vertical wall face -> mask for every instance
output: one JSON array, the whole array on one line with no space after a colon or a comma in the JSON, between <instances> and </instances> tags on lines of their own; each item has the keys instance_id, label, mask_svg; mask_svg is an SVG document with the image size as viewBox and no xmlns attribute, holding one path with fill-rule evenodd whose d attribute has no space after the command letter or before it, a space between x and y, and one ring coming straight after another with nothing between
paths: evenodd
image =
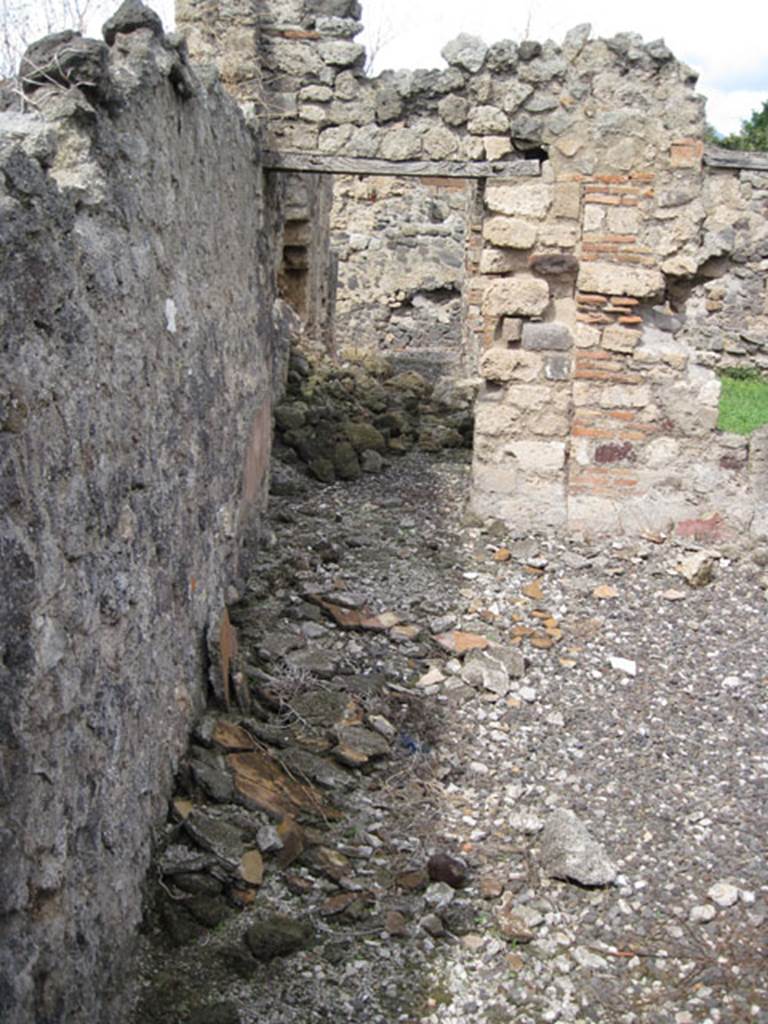
<instances>
[{"instance_id":1,"label":"vertical wall face","mask_svg":"<svg viewBox=\"0 0 768 1024\"><path fill-rule=\"evenodd\" d=\"M463 295L467 227L472 185L460 179L415 179L341 176L335 182L332 221L332 246L340 261L335 334L338 348L372 349L390 356L400 369L417 371L434 380L442 376L460 376L468 370L463 344Z\"/></svg>"},{"instance_id":2,"label":"vertical wall face","mask_svg":"<svg viewBox=\"0 0 768 1024\"><path fill-rule=\"evenodd\" d=\"M238 100L247 119L267 145L275 145L272 125L297 114L297 98L306 69L302 62L308 58L315 33L304 28L304 23L315 25L315 16L304 13L304 4L289 0L229 0L225 3L212 3L208 0L176 0L177 28L184 33L189 54L196 63L214 65L226 89ZM330 250L330 213L332 201L332 179L326 175L274 174L270 183L281 209L272 226L275 234L283 233L282 244L277 240L279 292L301 319L305 341L321 349L332 351L335 295L335 263Z\"/></svg>"},{"instance_id":3,"label":"vertical wall face","mask_svg":"<svg viewBox=\"0 0 768 1024\"><path fill-rule=\"evenodd\" d=\"M238 576L242 538L258 529L271 435L273 255L266 234L257 146L234 103L218 88L196 82L177 51L148 27L116 39L110 51L92 44L103 74L96 89L41 88L32 97L46 117L5 114L0 121L0 342L3 348L0 387L0 547L6 576L0 599L0 1001L4 1024L119 1021L127 950L141 911L140 887L148 859L151 829L161 816L176 757L185 744L189 721L204 697L206 631L217 630L228 584Z\"/></svg>"}]
</instances>

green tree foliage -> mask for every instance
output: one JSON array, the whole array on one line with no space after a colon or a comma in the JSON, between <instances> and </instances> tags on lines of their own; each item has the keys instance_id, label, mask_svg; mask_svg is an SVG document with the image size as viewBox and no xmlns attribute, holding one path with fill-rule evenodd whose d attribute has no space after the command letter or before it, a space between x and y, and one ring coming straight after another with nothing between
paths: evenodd
<instances>
[{"instance_id":1,"label":"green tree foliage","mask_svg":"<svg viewBox=\"0 0 768 1024\"><path fill-rule=\"evenodd\" d=\"M760 110L755 110L748 120L742 122L741 131L723 138L719 140L718 144L727 149L747 151L768 151L768 100L766 100Z\"/></svg>"}]
</instances>

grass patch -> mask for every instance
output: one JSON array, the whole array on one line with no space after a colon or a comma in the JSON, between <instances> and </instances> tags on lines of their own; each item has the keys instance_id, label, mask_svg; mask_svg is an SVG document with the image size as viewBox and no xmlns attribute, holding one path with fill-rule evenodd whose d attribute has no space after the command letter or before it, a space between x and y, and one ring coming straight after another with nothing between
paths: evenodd
<instances>
[{"instance_id":1,"label":"grass patch","mask_svg":"<svg viewBox=\"0 0 768 1024\"><path fill-rule=\"evenodd\" d=\"M745 370L725 371L721 377L721 393L717 428L725 432L747 435L768 422L768 380L757 371Z\"/></svg>"}]
</instances>

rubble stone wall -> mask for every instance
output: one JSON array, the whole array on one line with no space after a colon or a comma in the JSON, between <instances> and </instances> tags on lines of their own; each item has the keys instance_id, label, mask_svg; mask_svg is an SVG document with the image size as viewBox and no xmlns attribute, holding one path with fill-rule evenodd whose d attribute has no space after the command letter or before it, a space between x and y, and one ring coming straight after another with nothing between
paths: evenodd
<instances>
[{"instance_id":1,"label":"rubble stone wall","mask_svg":"<svg viewBox=\"0 0 768 1024\"><path fill-rule=\"evenodd\" d=\"M668 529L697 530L701 521L738 533L751 527L761 501L751 440L715 432L720 387L716 369L732 356L758 364L766 325L764 257L760 255L765 222L763 168L715 170L704 165L704 99L695 93L696 75L659 41L645 43L631 32L593 41L587 25L569 31L563 44L503 41L490 46L464 36L444 48L448 67L433 71L386 72L372 81L364 77L358 3L346 0L315 4L272 1L261 35L265 57L270 148L287 152L384 160L492 163L479 190L484 206L481 224L468 223L464 294L464 350L477 351L484 386L478 401L473 498L476 510L519 524L602 532ZM345 324L357 301L350 231L340 306ZM391 323L391 304L379 301L367 322ZM354 187L377 188L373 178Z\"/></svg>"},{"instance_id":2,"label":"rubble stone wall","mask_svg":"<svg viewBox=\"0 0 768 1024\"><path fill-rule=\"evenodd\" d=\"M473 185L460 179L368 178L341 176L335 179L331 245L339 260L335 334L338 349L374 350L392 357L395 366L403 370L416 370L432 380L444 376L456 377L474 367L467 367L463 345L463 295L468 214Z\"/></svg>"},{"instance_id":3,"label":"rubble stone wall","mask_svg":"<svg viewBox=\"0 0 768 1024\"><path fill-rule=\"evenodd\" d=\"M38 88L28 99L34 113L0 115L0 336L3 356L0 383L0 549L5 572L0 604L0 1011L4 1024L119 1021L128 1007L123 990L154 827L164 815L176 760L186 745L189 724L204 702L208 632L215 642L229 586L243 572L242 543L257 532L265 493L271 434L271 399L283 365L275 319L274 262L257 142L235 104L210 75L198 80L186 64L183 47L151 24L127 35L117 32L112 44L70 41L57 66L68 67L69 85Z\"/></svg>"}]
</instances>

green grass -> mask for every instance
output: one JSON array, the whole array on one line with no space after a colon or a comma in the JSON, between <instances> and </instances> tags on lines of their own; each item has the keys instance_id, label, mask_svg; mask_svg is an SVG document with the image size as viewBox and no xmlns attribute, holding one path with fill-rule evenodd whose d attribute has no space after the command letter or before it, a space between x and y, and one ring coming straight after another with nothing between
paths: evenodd
<instances>
[{"instance_id":1,"label":"green grass","mask_svg":"<svg viewBox=\"0 0 768 1024\"><path fill-rule=\"evenodd\" d=\"M717 428L725 432L747 435L768 422L768 380L756 371L723 372L721 379L722 388L721 393Z\"/></svg>"}]
</instances>

